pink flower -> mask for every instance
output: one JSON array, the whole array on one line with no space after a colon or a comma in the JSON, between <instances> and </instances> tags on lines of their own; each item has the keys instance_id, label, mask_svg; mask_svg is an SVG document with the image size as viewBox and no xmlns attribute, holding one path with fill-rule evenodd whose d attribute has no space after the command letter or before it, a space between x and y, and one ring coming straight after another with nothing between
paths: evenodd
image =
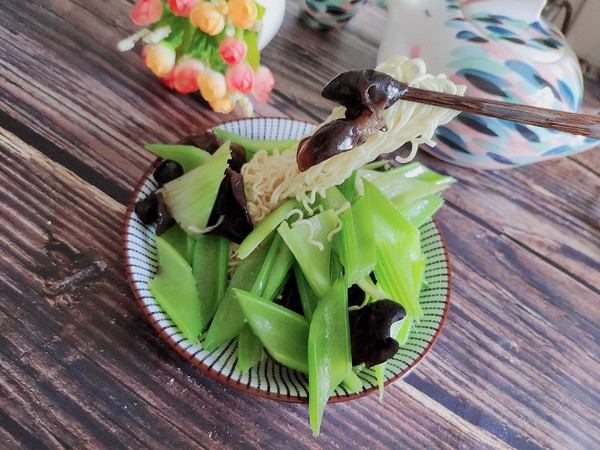
<instances>
[{"instance_id":1,"label":"pink flower","mask_svg":"<svg viewBox=\"0 0 600 450\"><path fill-rule=\"evenodd\" d=\"M219 53L222 58L226 63L231 65L237 64L243 61L247 54L247 44L243 40L233 37L227 37L220 42L219 49Z\"/></svg>"},{"instance_id":2,"label":"pink flower","mask_svg":"<svg viewBox=\"0 0 600 450\"><path fill-rule=\"evenodd\" d=\"M200 0L168 0L169 5L174 15L178 16L189 17L191 10Z\"/></svg>"},{"instance_id":3,"label":"pink flower","mask_svg":"<svg viewBox=\"0 0 600 450\"><path fill-rule=\"evenodd\" d=\"M174 90L175 89L175 80L174 71L172 71L168 74L160 78L163 83L169 88Z\"/></svg>"},{"instance_id":4,"label":"pink flower","mask_svg":"<svg viewBox=\"0 0 600 450\"><path fill-rule=\"evenodd\" d=\"M238 91L243 94L247 94L251 91L254 84L254 72L249 64L239 63L229 67L225 75L227 86L230 91Z\"/></svg>"},{"instance_id":5,"label":"pink flower","mask_svg":"<svg viewBox=\"0 0 600 450\"><path fill-rule=\"evenodd\" d=\"M139 0L133 7L130 13L130 17L133 23L139 26L145 27L158 21L162 16L163 10L163 6L160 0Z\"/></svg>"},{"instance_id":6,"label":"pink flower","mask_svg":"<svg viewBox=\"0 0 600 450\"><path fill-rule=\"evenodd\" d=\"M197 80L200 73L204 71L205 67L201 61L192 59L186 59L176 64L173 71L174 83L174 88L178 93L187 94L197 91L199 88Z\"/></svg>"},{"instance_id":7,"label":"pink flower","mask_svg":"<svg viewBox=\"0 0 600 450\"><path fill-rule=\"evenodd\" d=\"M266 66L260 65L257 70L255 76L255 80L254 87L252 93L255 98L259 101L264 102L268 101L270 92L273 90L275 82L272 72Z\"/></svg>"}]
</instances>

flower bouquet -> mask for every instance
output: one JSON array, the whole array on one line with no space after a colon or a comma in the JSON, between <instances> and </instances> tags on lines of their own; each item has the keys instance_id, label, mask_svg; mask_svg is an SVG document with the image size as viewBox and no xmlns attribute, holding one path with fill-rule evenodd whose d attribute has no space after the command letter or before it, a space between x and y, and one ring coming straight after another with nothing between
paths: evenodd
<instances>
[{"instance_id":1,"label":"flower bouquet","mask_svg":"<svg viewBox=\"0 0 600 450\"><path fill-rule=\"evenodd\" d=\"M198 91L214 111L225 114L231 112L238 103L247 117L253 116L253 106L249 95L257 101L266 102L274 86L274 77L266 66L260 65L260 54L257 43L264 8L253 0L138 0L131 10L130 17L135 24L143 28L117 44L120 51L129 51L140 40L145 43L142 53L142 58L146 66L170 88L182 94L188 94Z\"/></svg>"}]
</instances>

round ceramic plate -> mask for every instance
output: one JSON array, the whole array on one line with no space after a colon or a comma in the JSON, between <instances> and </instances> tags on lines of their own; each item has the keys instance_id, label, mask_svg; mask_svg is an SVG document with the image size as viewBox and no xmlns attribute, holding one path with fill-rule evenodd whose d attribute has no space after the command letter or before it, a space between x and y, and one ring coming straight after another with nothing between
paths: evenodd
<instances>
[{"instance_id":1,"label":"round ceramic plate","mask_svg":"<svg viewBox=\"0 0 600 450\"><path fill-rule=\"evenodd\" d=\"M136 297L153 325L164 339L182 355L194 364L204 373L231 386L260 396L294 402L307 402L308 383L305 375L284 367L267 357L250 370L242 372L236 368L237 356L237 345L235 339L213 352L208 352L203 349L204 334L196 346L186 340L155 300L148 289L148 284L157 272L157 258L154 237L155 225L146 226L138 219L133 210L135 203L155 190L157 186L151 174L158 161L149 168L140 181L128 205L123 233L123 249L127 276ZM447 254L442 237L435 222L429 221L420 228L422 249L427 258L425 274L429 287L420 297L424 316L412 331L408 340L387 363L384 376L387 384L407 374L426 354L438 336L448 311L450 295L450 274ZM251 138L266 139L298 139L313 130L314 124L281 118L256 118L227 122L217 126L222 129ZM378 389L374 369L365 369L359 375L363 383L363 392L350 394L342 387L336 388L330 401L341 401L359 397Z\"/></svg>"}]
</instances>

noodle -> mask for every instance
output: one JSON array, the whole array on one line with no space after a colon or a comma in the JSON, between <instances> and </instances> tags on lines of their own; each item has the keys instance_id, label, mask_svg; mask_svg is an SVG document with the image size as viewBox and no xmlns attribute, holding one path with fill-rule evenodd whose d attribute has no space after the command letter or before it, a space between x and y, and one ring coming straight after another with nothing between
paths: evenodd
<instances>
[{"instance_id":1,"label":"noodle","mask_svg":"<svg viewBox=\"0 0 600 450\"><path fill-rule=\"evenodd\" d=\"M376 133L364 143L347 152L341 153L314 166L303 172L299 171L296 161L296 147L291 148L281 153L275 153L269 156L266 151L258 151L252 160L241 167L248 198L248 210L253 222L258 223L271 211L288 198L297 198L311 215L311 205L315 202L317 193L323 195L327 188L341 183L351 175L353 171L374 160L382 154L393 152L407 142L412 142L411 153L405 158L397 157L398 162L405 163L413 159L420 144L436 145L432 140L435 129L439 126L448 122L457 115L458 111L400 100L383 112L388 131ZM460 95L464 93L465 87L456 85L444 75L435 76L427 74L424 62L419 59L409 59L405 57L394 57L376 67L376 70L386 73L411 86L434 91ZM324 123L344 116L345 107L336 107Z\"/></svg>"}]
</instances>

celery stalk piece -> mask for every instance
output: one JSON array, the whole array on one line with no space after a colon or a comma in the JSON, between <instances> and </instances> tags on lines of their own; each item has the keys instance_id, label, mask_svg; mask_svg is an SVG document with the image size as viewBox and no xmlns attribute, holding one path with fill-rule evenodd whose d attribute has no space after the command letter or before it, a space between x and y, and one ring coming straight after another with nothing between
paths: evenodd
<instances>
[{"instance_id":1,"label":"celery stalk piece","mask_svg":"<svg viewBox=\"0 0 600 450\"><path fill-rule=\"evenodd\" d=\"M395 323L391 328L390 336L395 336L395 338L398 342L400 346L404 345L408 340L410 332L412 322L409 317L406 317L400 321ZM395 328L394 325L398 325Z\"/></svg>"},{"instance_id":2,"label":"celery stalk piece","mask_svg":"<svg viewBox=\"0 0 600 450\"><path fill-rule=\"evenodd\" d=\"M233 275L229 285L225 294L219 303L217 310L209 327L206 336L203 346L208 351L213 351L221 345L238 335L244 325L244 316L237 302L234 297L234 288L249 290L252 288L259 273L266 255L270 247L270 238L262 244L244 260L240 264Z\"/></svg>"},{"instance_id":3,"label":"celery stalk piece","mask_svg":"<svg viewBox=\"0 0 600 450\"><path fill-rule=\"evenodd\" d=\"M176 179L165 184L162 189L165 195L165 202L171 214L180 225L184 231L193 235L200 234L206 227L217 196L218 191L230 158L229 142L225 142L204 164Z\"/></svg>"},{"instance_id":4,"label":"celery stalk piece","mask_svg":"<svg viewBox=\"0 0 600 450\"><path fill-rule=\"evenodd\" d=\"M231 143L239 145L245 150L248 160L250 160L254 154L260 150L265 150L267 153L272 154L274 150L284 151L297 146L299 141L291 139L281 140L270 140L254 139L238 135L219 128L216 128L212 131L224 140L230 140Z\"/></svg>"},{"instance_id":5,"label":"celery stalk piece","mask_svg":"<svg viewBox=\"0 0 600 450\"><path fill-rule=\"evenodd\" d=\"M376 256L375 243L373 233L373 220L371 206L367 198L361 197L350 209L343 212L340 216L342 227L341 231L334 237L334 248L338 253L341 262L345 270L344 276L348 286L355 284L360 280L366 277L372 272L376 262Z\"/></svg>"},{"instance_id":6,"label":"celery stalk piece","mask_svg":"<svg viewBox=\"0 0 600 450\"><path fill-rule=\"evenodd\" d=\"M342 381L343 386L351 393L358 393L362 391L364 386L362 381L354 371L350 370L347 377Z\"/></svg>"},{"instance_id":7,"label":"celery stalk piece","mask_svg":"<svg viewBox=\"0 0 600 450\"><path fill-rule=\"evenodd\" d=\"M187 234L178 224L174 224L160 236L164 239L178 251L191 266L194 253L194 249L196 240Z\"/></svg>"},{"instance_id":8,"label":"celery stalk piece","mask_svg":"<svg viewBox=\"0 0 600 450\"><path fill-rule=\"evenodd\" d=\"M259 362L263 358L264 354L262 342L260 340L254 333L248 324L245 324L238 337L238 357L237 366L240 371L245 371L249 369Z\"/></svg>"},{"instance_id":9,"label":"celery stalk piece","mask_svg":"<svg viewBox=\"0 0 600 450\"><path fill-rule=\"evenodd\" d=\"M309 325L304 317L280 305L273 303L246 291L235 289L235 295L250 327L274 359L283 365L304 373L308 373L308 343Z\"/></svg>"},{"instance_id":10,"label":"celery stalk piece","mask_svg":"<svg viewBox=\"0 0 600 450\"><path fill-rule=\"evenodd\" d=\"M260 223L256 225L252 231L244 240L240 245L237 252L237 256L241 259L245 259L261 242L285 220L292 210L299 208L300 203L295 200L288 200L273 211L263 219Z\"/></svg>"},{"instance_id":11,"label":"celery stalk piece","mask_svg":"<svg viewBox=\"0 0 600 450\"><path fill-rule=\"evenodd\" d=\"M309 417L314 437L319 434L325 406L329 397L333 391L348 375L351 370L351 359L349 325L347 306L347 288L344 281L340 279L331 287L321 299L313 315L309 330L308 345L309 401Z\"/></svg>"},{"instance_id":12,"label":"celery stalk piece","mask_svg":"<svg viewBox=\"0 0 600 450\"><path fill-rule=\"evenodd\" d=\"M443 205L444 201L440 195L434 194L435 195L430 195L416 201L408 206L404 205L403 199L393 198L392 202L405 218L414 226L418 228L429 219L430 219L437 210Z\"/></svg>"},{"instance_id":13,"label":"celery stalk piece","mask_svg":"<svg viewBox=\"0 0 600 450\"><path fill-rule=\"evenodd\" d=\"M343 183L339 185L339 190L344 197L353 205L357 199L358 195L356 188L356 179L358 175L356 169Z\"/></svg>"},{"instance_id":14,"label":"celery stalk piece","mask_svg":"<svg viewBox=\"0 0 600 450\"><path fill-rule=\"evenodd\" d=\"M197 343L201 332L200 311L199 301L192 269L182 256L164 239L157 236L155 239L159 264L159 269L154 279L150 281L148 287L154 298L181 331L186 338L193 343Z\"/></svg>"},{"instance_id":15,"label":"celery stalk piece","mask_svg":"<svg viewBox=\"0 0 600 450\"><path fill-rule=\"evenodd\" d=\"M384 391L384 387L385 387L384 383L384 379L385 369L387 362L383 362L378 365L374 366L374 369L378 386L379 394L379 400L382 404L383 403Z\"/></svg>"},{"instance_id":16,"label":"celery stalk piece","mask_svg":"<svg viewBox=\"0 0 600 450\"><path fill-rule=\"evenodd\" d=\"M261 360L263 355L262 344L260 340L252 331L247 324L243 326L238 338L238 359L237 366L241 371L245 371ZM276 234L272 242L258 274L251 288L251 293L258 296L262 296L274 269L275 263L281 247L285 247L283 240L279 234Z\"/></svg>"},{"instance_id":17,"label":"celery stalk piece","mask_svg":"<svg viewBox=\"0 0 600 450\"><path fill-rule=\"evenodd\" d=\"M213 317L217 308L218 303L225 294L227 286L227 277L229 253L229 241L225 238L219 236L207 235L203 235L197 239L193 256L192 265L192 269L196 282L197 289L200 302L200 313L201 329L204 330Z\"/></svg>"},{"instance_id":18,"label":"celery stalk piece","mask_svg":"<svg viewBox=\"0 0 600 450\"><path fill-rule=\"evenodd\" d=\"M301 223L292 228L284 221L279 227L278 231L293 254L313 291L320 297L330 288L330 271L332 243L327 240L327 236L337 225L337 216L333 210L327 210L322 213L313 216L307 220L311 226ZM312 241L322 244L322 249L312 243Z\"/></svg>"},{"instance_id":19,"label":"celery stalk piece","mask_svg":"<svg viewBox=\"0 0 600 450\"><path fill-rule=\"evenodd\" d=\"M379 178L385 175L385 173L380 171L367 169L357 169L357 175L361 178L371 182L375 180L377 178Z\"/></svg>"},{"instance_id":20,"label":"celery stalk piece","mask_svg":"<svg viewBox=\"0 0 600 450\"><path fill-rule=\"evenodd\" d=\"M156 155L166 160L174 160L182 166L184 173L188 172L205 163L212 156L207 152L194 146L182 145L150 144L146 145L146 149Z\"/></svg>"},{"instance_id":21,"label":"celery stalk piece","mask_svg":"<svg viewBox=\"0 0 600 450\"><path fill-rule=\"evenodd\" d=\"M329 209L338 210L343 207L344 204L348 202L346 198L340 191L336 186L332 186L325 191L325 196L320 198L320 204L323 205L324 209L325 210Z\"/></svg>"},{"instance_id":22,"label":"celery stalk piece","mask_svg":"<svg viewBox=\"0 0 600 450\"><path fill-rule=\"evenodd\" d=\"M424 272L426 264L426 258L423 254L420 258L415 259L412 263L412 275L415 294L418 295L421 287L424 276Z\"/></svg>"},{"instance_id":23,"label":"celery stalk piece","mask_svg":"<svg viewBox=\"0 0 600 450\"><path fill-rule=\"evenodd\" d=\"M374 236L376 241L384 238L391 242L396 242L401 240L405 241L410 251L410 261L413 261L421 256L420 239L419 231L399 212L391 201L372 183L365 180L365 196L370 203L373 215Z\"/></svg>"},{"instance_id":24,"label":"celery stalk piece","mask_svg":"<svg viewBox=\"0 0 600 450\"><path fill-rule=\"evenodd\" d=\"M294 257L292 253L284 242L279 248L274 260L273 266L263 291L261 297L269 301L273 301L276 296L282 289L289 278L292 267L294 263Z\"/></svg>"},{"instance_id":25,"label":"celery stalk piece","mask_svg":"<svg viewBox=\"0 0 600 450\"><path fill-rule=\"evenodd\" d=\"M412 163L387 172L371 181L387 197L391 199L395 199L395 204L400 207L407 207L417 200L424 197L441 191L456 181L453 177L441 175L431 170L419 163Z\"/></svg>"},{"instance_id":26,"label":"celery stalk piece","mask_svg":"<svg viewBox=\"0 0 600 450\"><path fill-rule=\"evenodd\" d=\"M294 273L304 315L309 323L311 322L314 311L316 308L319 300L318 298L310 286L300 267L296 264L294 267Z\"/></svg>"}]
</instances>

